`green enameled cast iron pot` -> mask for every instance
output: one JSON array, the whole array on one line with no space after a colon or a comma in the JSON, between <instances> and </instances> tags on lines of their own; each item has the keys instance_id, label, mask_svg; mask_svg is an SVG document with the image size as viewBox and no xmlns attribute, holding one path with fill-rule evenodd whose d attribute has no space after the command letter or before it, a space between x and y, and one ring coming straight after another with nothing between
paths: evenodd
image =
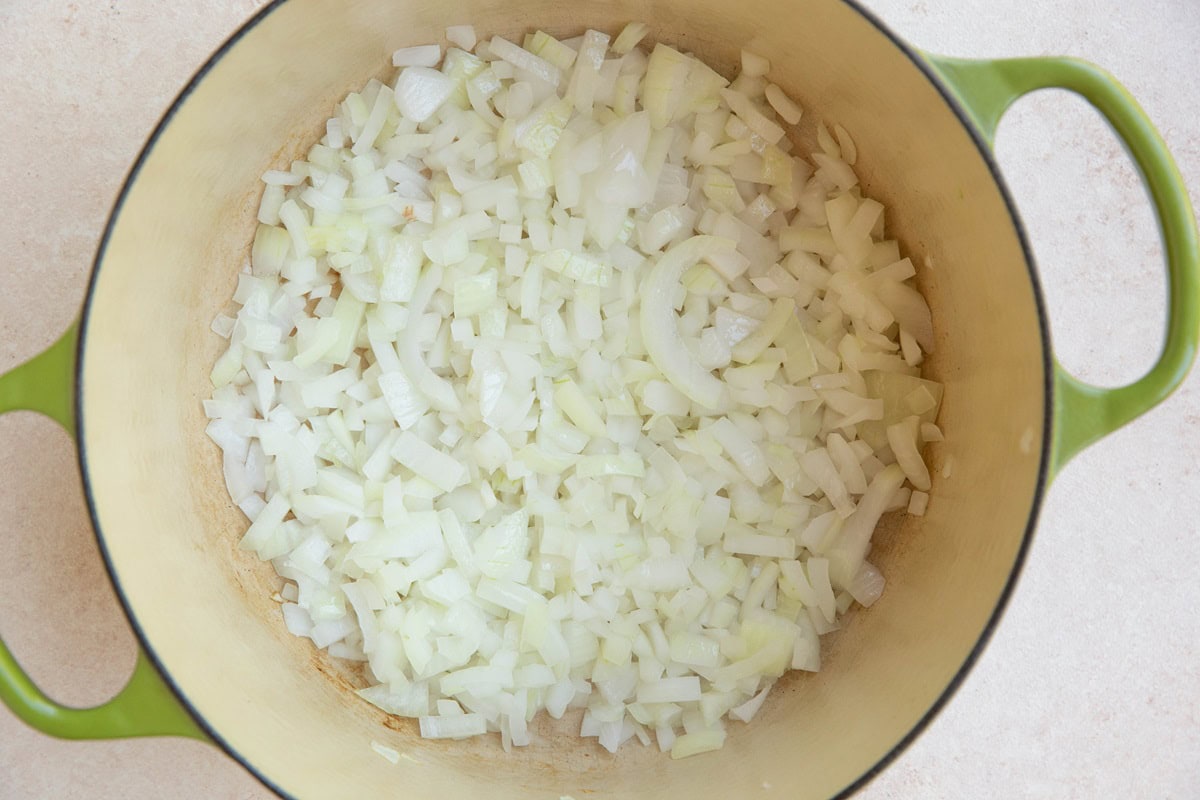
<instances>
[{"instance_id":1,"label":"green enameled cast iron pot","mask_svg":"<svg viewBox=\"0 0 1200 800\"><path fill-rule=\"evenodd\" d=\"M103 557L144 650L131 681L111 702L93 709L64 708L39 692L0 643L0 698L21 718L51 735L78 738L173 735L212 740L282 795L300 798L633 798L829 797L851 793L885 765L929 722L975 661L1013 589L1047 484L1077 451L1159 403L1182 381L1198 340L1197 229L1182 181L1159 136L1128 93L1096 66L1060 57L975 62L935 57L912 48L846 0L506 0L277 0L252 19L213 56L175 101L133 167L104 233L80 321L51 349L0 378L0 411L36 408L75 432L86 494ZM571 36L587 26L613 31L635 18L650 23L655 36L730 72L745 45L771 59L773 79L818 117L843 123L857 141L863 190L887 205L889 231L922 268L918 280L934 312L938 346L927 371L947 387L940 419L947 440L928 451L936 481L927 516L885 520L872 555L890 580L882 600L828 639L821 673L785 677L752 725L734 727L724 750L675 763L652 748L625 747L614 757L549 720L535 722L535 745L506 755L492 736L463 743L421 741L410 720L390 719L352 695L357 675L286 633L271 593L279 586L271 569L235 549L245 521L224 490L219 452L205 437L201 402L211 391L207 375L222 343L208 326L229 298L253 233L261 174L304 152L338 99L385 70L396 47L441 40L445 26L470 21L481 32L515 38L531 27ZM1163 233L1169 282L1166 342L1154 368L1131 385L1105 390L1076 381L1056 364L1029 246L989 148L999 119L1015 98L1044 87L1066 87L1090 102L1111 124L1138 166ZM394 765L370 749L373 739L406 755ZM810 121L796 133L801 146L814 140Z\"/></svg>"}]
</instances>

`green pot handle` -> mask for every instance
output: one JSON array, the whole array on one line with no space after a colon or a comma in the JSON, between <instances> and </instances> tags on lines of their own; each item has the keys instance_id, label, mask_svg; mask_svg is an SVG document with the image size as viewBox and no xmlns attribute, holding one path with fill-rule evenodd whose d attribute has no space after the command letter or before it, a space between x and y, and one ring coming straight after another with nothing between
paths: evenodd
<instances>
[{"instance_id":1,"label":"green pot handle","mask_svg":"<svg viewBox=\"0 0 1200 800\"><path fill-rule=\"evenodd\" d=\"M929 63L951 89L991 147L998 123L1009 106L1022 95L1043 88L1065 88L1084 98L1106 118L1134 160L1156 213L1166 256L1168 275L1168 309L1165 344L1155 365L1142 377L1128 386L1109 389L1091 385L1074 378L1055 361L1054 388L1055 398L1051 469L1053 475L1077 452L1162 402L1183 381L1195 357L1200 326L1200 249L1195 216L1182 178L1161 137L1133 97L1112 76L1092 64L1072 58L1043 57L1000 60L966 60L924 54Z\"/></svg>"},{"instance_id":2,"label":"green pot handle","mask_svg":"<svg viewBox=\"0 0 1200 800\"><path fill-rule=\"evenodd\" d=\"M148 657L140 651L132 677L124 688L109 702L93 708L80 709L63 706L46 696L21 669L5 643L0 638L0 700L29 725L50 735L68 739L101 739L146 736L174 735L207 740L205 735L165 683ZM73 324L64 335L44 352L0 377L0 414L21 409L38 411L55 420L74 434L73 391L77 327Z\"/></svg>"}]
</instances>

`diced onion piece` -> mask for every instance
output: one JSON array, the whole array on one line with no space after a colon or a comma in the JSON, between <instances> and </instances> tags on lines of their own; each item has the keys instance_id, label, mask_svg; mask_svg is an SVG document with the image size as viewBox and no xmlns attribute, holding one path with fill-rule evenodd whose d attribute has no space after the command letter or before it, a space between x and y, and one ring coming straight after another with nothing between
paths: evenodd
<instances>
[{"instance_id":1,"label":"diced onion piece","mask_svg":"<svg viewBox=\"0 0 1200 800\"><path fill-rule=\"evenodd\" d=\"M670 749L672 759L680 759L723 748L726 733L722 730L716 731L701 731L685 734L677 737Z\"/></svg>"},{"instance_id":2,"label":"diced onion piece","mask_svg":"<svg viewBox=\"0 0 1200 800\"><path fill-rule=\"evenodd\" d=\"M944 435L940 428L935 423L922 422L920 428L921 441L926 442L937 442L944 441Z\"/></svg>"},{"instance_id":3,"label":"diced onion piece","mask_svg":"<svg viewBox=\"0 0 1200 800\"><path fill-rule=\"evenodd\" d=\"M291 240L287 231L281 228L260 224L256 230L255 236L252 248L251 263L255 275L262 276L276 275L282 270L290 245Z\"/></svg>"},{"instance_id":4,"label":"diced onion piece","mask_svg":"<svg viewBox=\"0 0 1200 800\"><path fill-rule=\"evenodd\" d=\"M775 340L783 331L792 317L795 307L795 301L787 297L777 299L773 304L767 317L755 331L734 345L732 352L733 360L744 364L754 362Z\"/></svg>"},{"instance_id":5,"label":"diced onion piece","mask_svg":"<svg viewBox=\"0 0 1200 800\"><path fill-rule=\"evenodd\" d=\"M933 328L930 310L924 298L914 289L904 284L896 282L884 282L877 287L877 294L879 299L895 317L901 328L913 336L926 353L934 352Z\"/></svg>"},{"instance_id":6,"label":"diced onion piece","mask_svg":"<svg viewBox=\"0 0 1200 800\"><path fill-rule=\"evenodd\" d=\"M568 378L556 381L554 395L555 401L563 412L573 423L590 436L599 437L605 437L607 433L606 425L577 384Z\"/></svg>"},{"instance_id":7,"label":"diced onion piece","mask_svg":"<svg viewBox=\"0 0 1200 800\"><path fill-rule=\"evenodd\" d=\"M722 89L720 93L733 112L755 133L763 138L767 144L776 144L784 137L784 130L775 122L764 115L748 97L732 89Z\"/></svg>"},{"instance_id":8,"label":"diced onion piece","mask_svg":"<svg viewBox=\"0 0 1200 800\"><path fill-rule=\"evenodd\" d=\"M629 22L613 42L611 49L616 54L623 55L633 50L650 31L649 26L642 22Z\"/></svg>"},{"instance_id":9,"label":"diced onion piece","mask_svg":"<svg viewBox=\"0 0 1200 800\"><path fill-rule=\"evenodd\" d=\"M841 153L843 159L847 164L852 166L856 164L857 156L857 148L852 138L843 126L839 124L835 124L834 131Z\"/></svg>"},{"instance_id":10,"label":"diced onion piece","mask_svg":"<svg viewBox=\"0 0 1200 800\"><path fill-rule=\"evenodd\" d=\"M846 589L853 596L855 600L863 606L868 607L874 604L882 594L885 583L883 576L877 568L868 562L864 561Z\"/></svg>"},{"instance_id":11,"label":"diced onion piece","mask_svg":"<svg viewBox=\"0 0 1200 800\"><path fill-rule=\"evenodd\" d=\"M483 734L487 729L486 719L480 714L473 713L451 716L419 716L419 725L420 733L423 738L438 739L460 739Z\"/></svg>"},{"instance_id":12,"label":"diced onion piece","mask_svg":"<svg viewBox=\"0 0 1200 800\"><path fill-rule=\"evenodd\" d=\"M729 713L731 717L747 723L751 721L763 704L772 687L770 686L762 690L744 703L731 709Z\"/></svg>"},{"instance_id":13,"label":"diced onion piece","mask_svg":"<svg viewBox=\"0 0 1200 800\"><path fill-rule=\"evenodd\" d=\"M401 67L417 66L424 67L435 67L441 60L441 46L431 44L402 48L395 51L392 56L392 66Z\"/></svg>"},{"instance_id":14,"label":"diced onion piece","mask_svg":"<svg viewBox=\"0 0 1200 800\"><path fill-rule=\"evenodd\" d=\"M444 492L449 492L459 485L466 476L467 470L461 462L433 447L409 431L403 431L392 447L392 454L396 461L436 486Z\"/></svg>"},{"instance_id":15,"label":"diced onion piece","mask_svg":"<svg viewBox=\"0 0 1200 800\"><path fill-rule=\"evenodd\" d=\"M510 63L515 67L532 73L542 80L554 87L558 86L561 80L561 72L559 68L547 61L531 53L500 37L493 37L488 43L489 50L498 57Z\"/></svg>"},{"instance_id":16,"label":"diced onion piece","mask_svg":"<svg viewBox=\"0 0 1200 800\"><path fill-rule=\"evenodd\" d=\"M475 48L477 41L477 36L474 27L470 25L455 25L446 27L445 36L448 41L465 51L470 51Z\"/></svg>"},{"instance_id":17,"label":"diced onion piece","mask_svg":"<svg viewBox=\"0 0 1200 800\"><path fill-rule=\"evenodd\" d=\"M776 85L772 83L767 85L765 92L765 96L772 109L791 126L799 123L802 113L801 108Z\"/></svg>"},{"instance_id":18,"label":"diced onion piece","mask_svg":"<svg viewBox=\"0 0 1200 800\"><path fill-rule=\"evenodd\" d=\"M908 479L918 490L928 491L931 485L929 473L919 450L919 418L914 415L887 428L888 442L899 464Z\"/></svg>"},{"instance_id":19,"label":"diced onion piece","mask_svg":"<svg viewBox=\"0 0 1200 800\"><path fill-rule=\"evenodd\" d=\"M726 417L721 417L707 429L726 451L742 473L756 485L760 486L767 482L770 474L765 457L760 447L743 431Z\"/></svg>"},{"instance_id":20,"label":"diced onion piece","mask_svg":"<svg viewBox=\"0 0 1200 800\"><path fill-rule=\"evenodd\" d=\"M649 113L651 124L656 129L663 129L673 120L681 100L689 70L688 57L667 45L659 43L652 52L648 62L642 94L642 105Z\"/></svg>"},{"instance_id":21,"label":"diced onion piece","mask_svg":"<svg viewBox=\"0 0 1200 800\"><path fill-rule=\"evenodd\" d=\"M765 58L750 51L743 49L741 52L741 65L743 74L752 77L758 77L767 75L770 70L770 62Z\"/></svg>"},{"instance_id":22,"label":"diced onion piece","mask_svg":"<svg viewBox=\"0 0 1200 800\"><path fill-rule=\"evenodd\" d=\"M394 93L396 106L404 116L418 123L423 122L430 118L450 96L455 87L454 81L440 72L425 66L411 66L402 70L395 84Z\"/></svg>"},{"instance_id":23,"label":"diced onion piece","mask_svg":"<svg viewBox=\"0 0 1200 800\"><path fill-rule=\"evenodd\" d=\"M838 586L846 586L860 567L874 529L892 497L902 484L905 477L903 470L897 465L890 465L875 475L855 510L843 525L836 545L829 552L832 579Z\"/></svg>"}]
</instances>

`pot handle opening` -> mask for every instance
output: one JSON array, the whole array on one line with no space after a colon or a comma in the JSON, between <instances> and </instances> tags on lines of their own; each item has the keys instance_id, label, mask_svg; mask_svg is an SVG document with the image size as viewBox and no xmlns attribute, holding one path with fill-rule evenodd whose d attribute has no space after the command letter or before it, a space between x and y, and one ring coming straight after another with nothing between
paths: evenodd
<instances>
[{"instance_id":1,"label":"pot handle opening","mask_svg":"<svg viewBox=\"0 0 1200 800\"><path fill-rule=\"evenodd\" d=\"M132 677L123 689L108 702L93 708L80 709L64 706L47 697L23 671L4 642L0 638L0 700L18 717L31 726L47 734L66 739L99 739L165 735L175 735L208 740L165 683L144 651L140 652ZM62 337L42 353L0 377L0 414L15 410L32 410L42 413L58 422L69 432L74 432L73 386L78 326L73 325Z\"/></svg>"},{"instance_id":2,"label":"pot handle opening","mask_svg":"<svg viewBox=\"0 0 1200 800\"><path fill-rule=\"evenodd\" d=\"M1054 438L1051 457L1052 474L1085 447L1151 409L1174 391L1185 377L1195 357L1200 326L1200 250L1195 216L1182 178L1160 135L1134 98L1113 76L1091 64L1074 58L1040 57L998 60L968 60L924 54L927 60L953 91L991 147L999 121L1010 105L1022 95L1044 88L1068 89L1083 98L1103 115L1133 159L1149 195L1159 225L1168 271L1168 307L1164 347L1153 367L1136 382L1117 388L1102 388L1077 380L1056 362L1054 378Z\"/></svg>"}]
</instances>

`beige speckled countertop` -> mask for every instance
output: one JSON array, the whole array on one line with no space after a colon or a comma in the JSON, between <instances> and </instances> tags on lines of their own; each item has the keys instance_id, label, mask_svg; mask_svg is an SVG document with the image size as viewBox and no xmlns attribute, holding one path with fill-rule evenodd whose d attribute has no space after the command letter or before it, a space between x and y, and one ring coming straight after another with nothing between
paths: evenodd
<instances>
[{"instance_id":1,"label":"beige speckled countertop","mask_svg":"<svg viewBox=\"0 0 1200 800\"><path fill-rule=\"evenodd\" d=\"M1169 402L1077 458L1052 488L1019 590L989 648L952 703L906 753L859 795L863 798L1200 798L1200 613L1200 371ZM0 114L5 122L0 164L5 199L1 206L0 370L6 370L48 345L76 315L106 213L139 149L172 97L215 47L263 4L261 0L36 2L0 1ZM1020 101L1001 126L998 156L1030 230L1041 267L1059 359L1084 378L1109 385L1131 380L1150 364L1161 337L1163 287L1157 231L1130 164L1097 116L1080 101L1059 92ZM135 642L108 585L85 512L70 441L53 423L22 412L0 420L0 631L32 675L54 696L74 705L98 703L118 689L134 664ZM911 43L928 50L967 56L1069 53L1093 60L1116 74L1142 103L1172 148L1196 203L1200 198L1200 5L1194 1L866 0L866 4ZM0 706L0 799L267 798L268 792L219 750L195 742L164 739L101 743L55 741L24 726Z\"/></svg>"}]
</instances>

